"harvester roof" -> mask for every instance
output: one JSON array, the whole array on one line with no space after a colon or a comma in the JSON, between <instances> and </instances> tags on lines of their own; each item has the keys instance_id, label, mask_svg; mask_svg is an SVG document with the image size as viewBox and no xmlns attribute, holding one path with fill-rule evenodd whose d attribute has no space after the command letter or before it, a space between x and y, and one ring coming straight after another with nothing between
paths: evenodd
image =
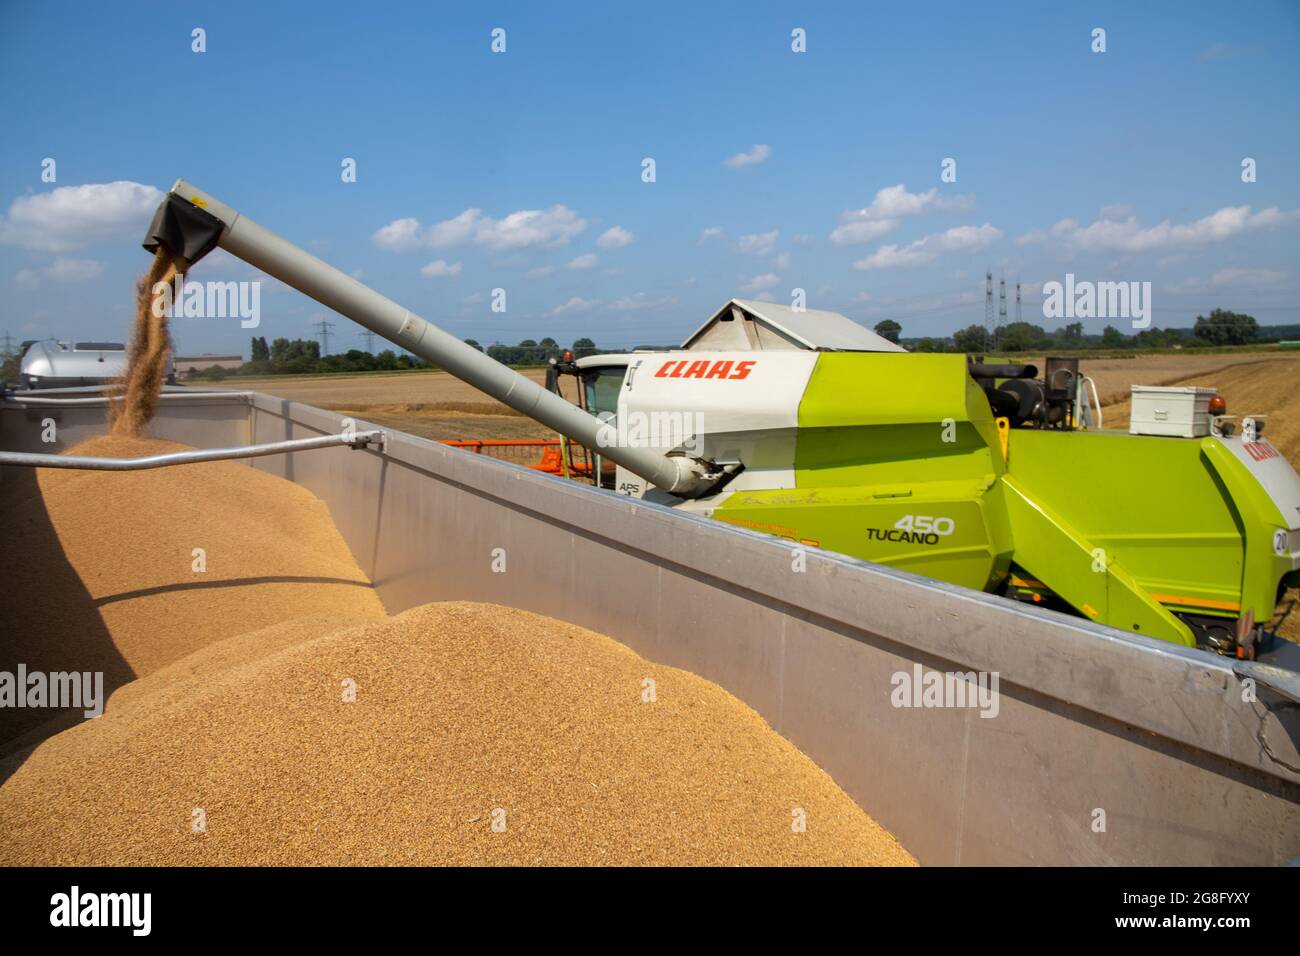
<instances>
[{"instance_id":1,"label":"harvester roof","mask_svg":"<svg viewBox=\"0 0 1300 956\"><path fill-rule=\"evenodd\" d=\"M682 348L703 351L770 350L803 350L901 352L906 350L838 313L824 310L799 310L769 302L731 299L683 342Z\"/></svg>"}]
</instances>

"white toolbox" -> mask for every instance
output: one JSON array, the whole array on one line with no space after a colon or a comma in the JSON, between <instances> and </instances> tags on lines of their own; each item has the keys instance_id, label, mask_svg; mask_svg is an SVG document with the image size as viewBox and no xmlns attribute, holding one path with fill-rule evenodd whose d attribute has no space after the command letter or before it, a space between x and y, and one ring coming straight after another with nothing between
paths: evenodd
<instances>
[{"instance_id":1,"label":"white toolbox","mask_svg":"<svg viewBox=\"0 0 1300 956\"><path fill-rule=\"evenodd\" d=\"M1215 388L1195 387L1159 387L1133 385L1131 389L1130 433L1134 434L1191 438L1204 437L1211 434L1211 416L1208 410L1209 399L1217 393Z\"/></svg>"}]
</instances>

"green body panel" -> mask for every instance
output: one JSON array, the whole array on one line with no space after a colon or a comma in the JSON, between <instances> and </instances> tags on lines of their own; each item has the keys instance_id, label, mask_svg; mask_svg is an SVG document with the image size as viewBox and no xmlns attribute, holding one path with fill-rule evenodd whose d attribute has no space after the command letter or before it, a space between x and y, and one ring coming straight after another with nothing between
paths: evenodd
<instances>
[{"instance_id":1,"label":"green body panel","mask_svg":"<svg viewBox=\"0 0 1300 956\"><path fill-rule=\"evenodd\" d=\"M1240 614L1250 613L1255 621L1267 621L1272 615L1277 604L1279 579L1292 571L1286 559L1275 554L1270 543L1273 533L1289 525L1275 504L1243 463L1216 439L1208 438L1201 441L1202 452L1227 491L1244 540L1244 562L1240 590Z\"/></svg>"},{"instance_id":2,"label":"green body panel","mask_svg":"<svg viewBox=\"0 0 1300 956\"><path fill-rule=\"evenodd\" d=\"M996 429L986 398L966 373L964 356L828 353L820 355L800 404L795 457L796 489L736 492L714 511L715 518L977 589L994 588L1008 573L1012 540L997 480L1004 470ZM938 518L938 530L923 530Z\"/></svg>"},{"instance_id":3,"label":"green body panel","mask_svg":"<svg viewBox=\"0 0 1300 956\"><path fill-rule=\"evenodd\" d=\"M1011 574L1027 578L1031 590L1054 595L1094 621L1192 646L1194 633L1174 612L1235 619L1249 609L1257 620L1268 620L1287 561L1275 556L1269 543L1276 528L1285 526L1272 501L1244 464L1216 438L1198 440L1131 435L1121 432L1012 429L1006 456L986 397L967 373L965 356L829 353L820 355L799 407L794 489L738 491L722 499L714 518L973 588L997 591Z\"/></svg>"},{"instance_id":4,"label":"green body panel","mask_svg":"<svg viewBox=\"0 0 1300 956\"><path fill-rule=\"evenodd\" d=\"M911 572L982 590L995 586L1006 574L1012 553L1000 496L981 484L959 481L891 485L736 492L714 514L715 518L796 541L904 569ZM953 523L950 533L899 530L895 525L909 517L915 519L945 518Z\"/></svg>"}]
</instances>

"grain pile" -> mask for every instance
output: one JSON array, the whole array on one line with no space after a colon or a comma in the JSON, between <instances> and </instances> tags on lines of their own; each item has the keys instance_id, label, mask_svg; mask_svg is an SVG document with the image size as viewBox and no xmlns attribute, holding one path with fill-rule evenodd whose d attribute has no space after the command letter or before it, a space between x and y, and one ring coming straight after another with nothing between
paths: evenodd
<instances>
[{"instance_id":1,"label":"grain pile","mask_svg":"<svg viewBox=\"0 0 1300 956\"><path fill-rule=\"evenodd\" d=\"M54 521L93 593L137 591L139 629L114 621L144 675L117 690L103 717L77 725L0 761L0 864L913 864L911 857L820 770L743 703L695 675L648 662L613 640L514 608L462 603L433 604L390 618L378 617L372 591L349 584L310 584L311 601L298 601L292 584L251 584L291 591L248 592L253 615L230 603L204 609L186 600L218 601L228 589L177 590L171 565L202 538L242 545L249 558L292 541L300 558L342 544L318 501L319 528L305 527L305 491L237 464L213 464L135 474L43 473L39 482ZM160 443L99 438L78 452L140 454L164 450ZM339 578L346 572L297 564L293 574ZM319 595L332 586L337 600L326 610ZM46 640L78 639L55 627ZM654 681L654 701L644 700L647 678ZM259 614L273 626L247 629Z\"/></svg>"},{"instance_id":2,"label":"grain pile","mask_svg":"<svg viewBox=\"0 0 1300 956\"><path fill-rule=\"evenodd\" d=\"M165 246L159 245L149 270L137 281L135 318L128 356L128 367L123 380L110 388L107 394L122 399L109 405L109 424L111 433L119 436L137 436L154 416L166 375L166 365L173 349L166 314L161 302L162 296L154 293L156 286L169 284L189 266L182 256L173 256Z\"/></svg>"},{"instance_id":3,"label":"grain pile","mask_svg":"<svg viewBox=\"0 0 1300 956\"><path fill-rule=\"evenodd\" d=\"M8 469L0 486L7 546L0 550L0 620L0 670L23 661L31 671L103 671L108 690L181 658L214 641L284 621L320 614L360 618L383 616L384 610L331 520L325 504L303 488L235 462L214 462L163 469L128 472ZM186 446L164 441L113 436L81 442L71 453L108 457L132 457L183 450ZM0 708L0 744L50 719L50 711ZM196 570L195 549L202 549L203 571Z\"/></svg>"}]
</instances>

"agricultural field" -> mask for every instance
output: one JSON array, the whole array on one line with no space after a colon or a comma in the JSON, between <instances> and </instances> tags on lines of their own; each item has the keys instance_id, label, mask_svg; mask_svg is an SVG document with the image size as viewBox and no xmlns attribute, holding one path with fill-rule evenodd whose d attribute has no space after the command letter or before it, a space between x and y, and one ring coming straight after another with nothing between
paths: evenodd
<instances>
[{"instance_id":1,"label":"agricultural field","mask_svg":"<svg viewBox=\"0 0 1300 956\"><path fill-rule=\"evenodd\" d=\"M548 430L446 373L420 371L390 373L251 377L228 380L223 387L255 390L328 409L432 439L500 439L549 437ZM1119 358L1084 359L1080 368L1095 380L1103 406L1106 427L1127 427L1129 386L1136 384L1151 385L1215 384L1223 390L1231 412L1271 413L1279 417L1269 425L1271 439L1295 462L1300 461L1299 409L1286 416L1287 403L1300 403L1300 354L1280 354L1273 351L1195 354L1175 353ZM523 370L525 375L540 384L545 380L545 369ZM1042 356L1021 359L1042 367Z\"/></svg>"},{"instance_id":2,"label":"agricultural field","mask_svg":"<svg viewBox=\"0 0 1300 956\"><path fill-rule=\"evenodd\" d=\"M327 409L434 440L477 438L499 439L552 438L553 432L446 373L433 371L336 375L264 376L227 380L223 387L254 390ZM545 379L545 369L525 369L521 373L542 385Z\"/></svg>"}]
</instances>

